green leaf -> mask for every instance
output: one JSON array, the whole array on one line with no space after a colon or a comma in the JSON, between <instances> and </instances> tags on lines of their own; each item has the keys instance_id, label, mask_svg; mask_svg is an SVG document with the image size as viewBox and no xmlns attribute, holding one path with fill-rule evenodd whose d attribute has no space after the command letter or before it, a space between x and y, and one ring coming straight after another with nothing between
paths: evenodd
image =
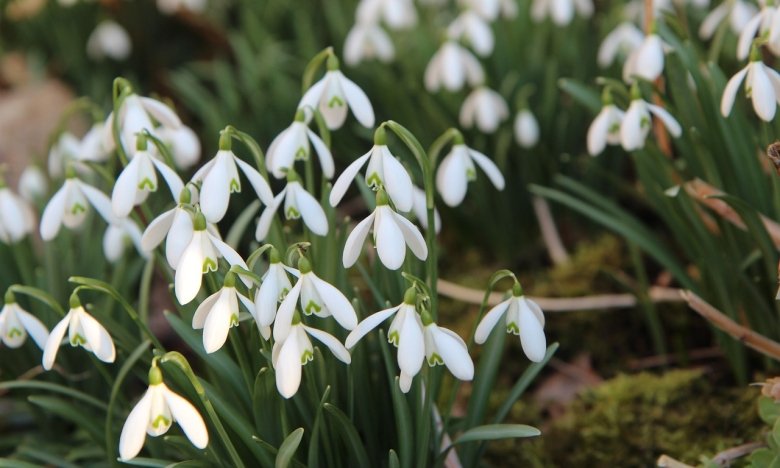
<instances>
[{"instance_id":1,"label":"green leaf","mask_svg":"<svg viewBox=\"0 0 780 468\"><path fill-rule=\"evenodd\" d=\"M333 54L333 47L327 47L315 55L309 62L305 68L302 77L302 93L305 93L311 86L314 80L315 75L321 66L328 57Z\"/></svg>"},{"instance_id":2,"label":"green leaf","mask_svg":"<svg viewBox=\"0 0 780 468\"><path fill-rule=\"evenodd\" d=\"M453 445L469 442L506 439L513 438L523 438L539 436L541 433L538 429L531 426L520 424L493 424L480 426L470 429L465 432L453 442Z\"/></svg>"},{"instance_id":3,"label":"green leaf","mask_svg":"<svg viewBox=\"0 0 780 468\"><path fill-rule=\"evenodd\" d=\"M497 412L493 422L498 424L506 417L514 404L522 395L535 378L548 362L559 347L559 343L554 343L548 347L542 362L532 363L522 374L510 391L508 396Z\"/></svg>"},{"instance_id":4,"label":"green leaf","mask_svg":"<svg viewBox=\"0 0 780 468\"><path fill-rule=\"evenodd\" d=\"M302 439L304 432L304 428L298 428L287 436L279 448L275 462L275 468L287 468L291 461Z\"/></svg>"},{"instance_id":5,"label":"green leaf","mask_svg":"<svg viewBox=\"0 0 780 468\"><path fill-rule=\"evenodd\" d=\"M336 431L340 433L344 441L355 457L357 463L354 466L366 467L371 465L363 443L360 438L358 433L352 422L339 408L327 402L324 406L326 413L332 416L336 423L333 427Z\"/></svg>"},{"instance_id":6,"label":"green leaf","mask_svg":"<svg viewBox=\"0 0 780 468\"><path fill-rule=\"evenodd\" d=\"M0 382L0 391L14 389L40 389L62 394L89 404L103 411L107 411L108 407L105 403L89 395L74 389L53 383L40 381L19 380L14 381Z\"/></svg>"},{"instance_id":7,"label":"green leaf","mask_svg":"<svg viewBox=\"0 0 780 468\"><path fill-rule=\"evenodd\" d=\"M250 203L241 213L234 222L225 238L225 242L234 249L236 249L239 242L245 233L248 227L261 207L261 203L259 199Z\"/></svg>"},{"instance_id":8,"label":"green leaf","mask_svg":"<svg viewBox=\"0 0 780 468\"><path fill-rule=\"evenodd\" d=\"M99 443L103 443L103 433L100 427L89 414L84 412L83 408L78 407L66 401L59 398L44 396L29 396L28 401L33 404L40 407L49 412L65 419L81 427L92 437L95 442Z\"/></svg>"},{"instance_id":9,"label":"green leaf","mask_svg":"<svg viewBox=\"0 0 780 468\"><path fill-rule=\"evenodd\" d=\"M137 457L130 460L123 461L123 463L135 466L155 468L164 468L170 466L172 462L159 459L147 458L141 457Z\"/></svg>"},{"instance_id":10,"label":"green leaf","mask_svg":"<svg viewBox=\"0 0 780 468\"><path fill-rule=\"evenodd\" d=\"M773 398L765 397L761 397L758 403L759 417L765 422L770 425L774 425L780 415L780 404L776 403Z\"/></svg>"},{"instance_id":11,"label":"green leaf","mask_svg":"<svg viewBox=\"0 0 780 468\"><path fill-rule=\"evenodd\" d=\"M586 86L578 81L570 79L563 78L558 81L559 87L565 92L574 98L578 102L586 107L594 113L598 113L601 109L602 105L600 97L598 93L592 89Z\"/></svg>"}]
</instances>

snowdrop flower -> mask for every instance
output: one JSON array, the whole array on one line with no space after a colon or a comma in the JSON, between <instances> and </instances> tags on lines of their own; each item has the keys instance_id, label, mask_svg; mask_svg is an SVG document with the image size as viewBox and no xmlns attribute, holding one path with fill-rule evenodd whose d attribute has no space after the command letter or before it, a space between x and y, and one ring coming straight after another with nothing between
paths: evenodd
<instances>
[{"instance_id":1,"label":"snowdrop flower","mask_svg":"<svg viewBox=\"0 0 780 468\"><path fill-rule=\"evenodd\" d=\"M207 230L206 220L202 213L198 213L195 217L193 223L194 230L191 239L183 251L175 268L174 287L176 297L180 304L185 305L195 298L201 287L203 274L218 270L218 259L221 255L231 266L236 265L248 271L246 263L229 245ZM242 277L242 281L249 287L252 283Z\"/></svg>"},{"instance_id":2,"label":"snowdrop flower","mask_svg":"<svg viewBox=\"0 0 780 468\"><path fill-rule=\"evenodd\" d=\"M470 10L475 12L487 20L492 21L496 19L501 9L501 0L459 0L459 3L464 10Z\"/></svg>"},{"instance_id":3,"label":"snowdrop flower","mask_svg":"<svg viewBox=\"0 0 780 468\"><path fill-rule=\"evenodd\" d=\"M587 144L588 152L591 156L595 156L599 154L603 151L607 144L614 145L620 144L620 134L621 124L624 118L625 113L614 105L607 91L603 99L604 104L601 110L589 127L587 135Z\"/></svg>"},{"instance_id":4,"label":"snowdrop flower","mask_svg":"<svg viewBox=\"0 0 780 468\"><path fill-rule=\"evenodd\" d=\"M224 278L223 287L203 301L198 307L192 319L192 328L197 329L203 329L203 343L206 353L212 353L221 349L228 337L229 329L239 325L239 299L249 310L253 310L253 303L237 291L235 287L235 273L229 271Z\"/></svg>"},{"instance_id":5,"label":"snowdrop flower","mask_svg":"<svg viewBox=\"0 0 780 468\"><path fill-rule=\"evenodd\" d=\"M305 257L301 257L298 263L298 281L287 294L278 309L274 324L273 335L276 341L283 341L290 332L296 305L299 301L301 309L305 315L313 314L324 318L332 315L339 325L348 330L354 329L357 324L357 317L355 311L350 302L337 288L318 277L311 269L311 265Z\"/></svg>"},{"instance_id":6,"label":"snowdrop flower","mask_svg":"<svg viewBox=\"0 0 780 468\"><path fill-rule=\"evenodd\" d=\"M296 219L302 219L307 228L313 233L320 236L326 235L328 231L328 222L324 211L317 200L303 188L296 173L291 170L287 173L288 180L286 186L267 207L259 219L256 231L256 240L263 241L267 236L276 212L284 201L284 215L287 220Z\"/></svg>"},{"instance_id":7,"label":"snowdrop flower","mask_svg":"<svg viewBox=\"0 0 780 468\"><path fill-rule=\"evenodd\" d=\"M464 200L469 181L476 180L476 172L474 162L484 171L494 186L499 190L503 190L505 183L503 176L497 166L485 155L464 145L461 135L454 140L452 148L439 165L436 176L436 187L446 204L452 207L459 205Z\"/></svg>"},{"instance_id":8,"label":"snowdrop flower","mask_svg":"<svg viewBox=\"0 0 780 468\"><path fill-rule=\"evenodd\" d=\"M26 201L14 193L5 184L4 180L0 176L0 241L7 244L16 243L32 232L35 226L35 217L31 208Z\"/></svg>"},{"instance_id":9,"label":"snowdrop flower","mask_svg":"<svg viewBox=\"0 0 780 468\"><path fill-rule=\"evenodd\" d=\"M188 185L181 192L179 203L176 207L161 214L148 225L141 238L141 246L144 252L150 253L164 240L166 240L165 252L167 261L171 268L175 269L183 252L192 239L194 229L191 212L195 203L197 203L197 193L192 185ZM218 232L213 224L207 223L206 229L218 238Z\"/></svg>"},{"instance_id":10,"label":"snowdrop flower","mask_svg":"<svg viewBox=\"0 0 780 468\"><path fill-rule=\"evenodd\" d=\"M638 77L647 81L653 81L659 77L663 72L664 66L664 43L657 34L650 34L645 37L640 46L632 51L624 64L623 71L623 80L628 83L633 82L634 78Z\"/></svg>"},{"instance_id":11,"label":"snowdrop flower","mask_svg":"<svg viewBox=\"0 0 780 468\"><path fill-rule=\"evenodd\" d=\"M123 219L116 223L109 224L103 238L103 247L106 258L109 262L114 263L118 261L124 253L128 240L132 242L142 257L148 259L149 255L142 247L142 234L139 227L133 220L129 219Z\"/></svg>"},{"instance_id":12,"label":"snowdrop flower","mask_svg":"<svg viewBox=\"0 0 780 468\"><path fill-rule=\"evenodd\" d=\"M284 266L281 262L277 251L273 248L270 254L269 267L266 273L262 278L262 282L256 293L252 311L260 332L264 339L268 340L270 337L270 326L274 321L276 316L279 303L283 300L292 288L291 284Z\"/></svg>"},{"instance_id":13,"label":"snowdrop flower","mask_svg":"<svg viewBox=\"0 0 780 468\"><path fill-rule=\"evenodd\" d=\"M295 311L287 334L275 343L272 352L272 362L276 375L276 383L278 391L283 397L288 399L295 395L300 385L302 370L302 366L313 360L314 355L312 343L307 335L310 335L322 343L340 360L346 364L351 364L351 357L347 349L333 336L323 331L304 325L301 321L299 313Z\"/></svg>"},{"instance_id":14,"label":"snowdrop flower","mask_svg":"<svg viewBox=\"0 0 780 468\"><path fill-rule=\"evenodd\" d=\"M728 82L724 90L721 103L721 112L724 117L728 116L732 109L736 95L741 83L745 80L745 87L746 95L751 98L755 112L763 120L769 122L774 118L777 105L780 101L780 97L776 90L780 88L780 76L776 71L762 63L758 49L754 47L749 64L733 76Z\"/></svg>"},{"instance_id":15,"label":"snowdrop flower","mask_svg":"<svg viewBox=\"0 0 780 468\"><path fill-rule=\"evenodd\" d=\"M120 25L112 20L103 20L95 29L88 38L87 45L87 54L94 60L101 60L107 57L114 60L120 61L125 59L130 55L132 48L132 43L128 32Z\"/></svg>"},{"instance_id":16,"label":"snowdrop flower","mask_svg":"<svg viewBox=\"0 0 780 468\"><path fill-rule=\"evenodd\" d=\"M146 149L146 138L142 137L137 140L139 146L127 165L119 175L113 189L112 196L112 208L115 215L121 218L127 217L135 206L143 203L151 192L155 192L159 186L155 169L159 171L168 185L174 199L180 194L184 186L176 172L161 161L151 155Z\"/></svg>"},{"instance_id":17,"label":"snowdrop flower","mask_svg":"<svg viewBox=\"0 0 780 468\"><path fill-rule=\"evenodd\" d=\"M351 66L354 66L367 59L376 59L383 63L387 63L393 60L395 55L395 48L388 34L378 24L357 22L349 31L345 40L343 54L345 63Z\"/></svg>"},{"instance_id":18,"label":"snowdrop flower","mask_svg":"<svg viewBox=\"0 0 780 468\"><path fill-rule=\"evenodd\" d=\"M463 103L460 110L459 119L461 126L467 128L472 128L476 122L477 129L484 133L494 133L498 128L501 122L507 119L509 115L509 110L505 100L500 94L484 86L479 86L472 91Z\"/></svg>"},{"instance_id":19,"label":"snowdrop flower","mask_svg":"<svg viewBox=\"0 0 780 468\"><path fill-rule=\"evenodd\" d=\"M506 19L512 19L516 18L519 12L518 4L516 0L499 0L499 8L501 16Z\"/></svg>"},{"instance_id":20,"label":"snowdrop flower","mask_svg":"<svg viewBox=\"0 0 780 468\"><path fill-rule=\"evenodd\" d=\"M169 147L173 161L176 167L181 170L187 170L197 163L201 156L201 145L197 136L193 130L185 125L176 128L168 127L158 127L155 131L158 137Z\"/></svg>"},{"instance_id":21,"label":"snowdrop flower","mask_svg":"<svg viewBox=\"0 0 780 468\"><path fill-rule=\"evenodd\" d=\"M0 339L4 345L10 348L19 348L24 342L29 334L38 347L44 349L48 336L48 331L41 321L31 314L23 309L16 303L14 295L9 290L5 297L5 303L0 311Z\"/></svg>"},{"instance_id":22,"label":"snowdrop flower","mask_svg":"<svg viewBox=\"0 0 780 468\"><path fill-rule=\"evenodd\" d=\"M511 297L495 306L487 312L478 325L475 334L475 342L482 345L503 316L505 317L506 331L519 336L522 348L527 357L534 362L539 362L543 360L546 352L546 339L543 331L545 320L540 307L533 301L525 297L520 286L516 283Z\"/></svg>"},{"instance_id":23,"label":"snowdrop flower","mask_svg":"<svg viewBox=\"0 0 780 468\"><path fill-rule=\"evenodd\" d=\"M202 13L206 8L207 4L207 0L157 0L156 3L158 10L162 13L168 15L172 15L181 10L189 11L195 13Z\"/></svg>"},{"instance_id":24,"label":"snowdrop flower","mask_svg":"<svg viewBox=\"0 0 780 468\"><path fill-rule=\"evenodd\" d=\"M726 0L707 14L700 26L698 33L702 39L708 39L712 37L720 24L724 21L728 21L730 28L734 34L739 35L746 27L748 22L758 13L758 9L754 5L747 1L741 0Z\"/></svg>"},{"instance_id":25,"label":"snowdrop flower","mask_svg":"<svg viewBox=\"0 0 780 468\"><path fill-rule=\"evenodd\" d=\"M542 22L549 16L557 26L566 26L574 19L575 12L584 18L588 18L592 16L594 9L593 4L591 0L533 0L531 7L531 18L538 23Z\"/></svg>"},{"instance_id":26,"label":"snowdrop flower","mask_svg":"<svg viewBox=\"0 0 780 468\"><path fill-rule=\"evenodd\" d=\"M428 229L427 208L427 200L425 191L413 185L412 193L413 195L413 201L412 212L422 227L427 230ZM441 231L441 219L438 211L434 206L434 227L437 234Z\"/></svg>"},{"instance_id":27,"label":"snowdrop flower","mask_svg":"<svg viewBox=\"0 0 780 468\"><path fill-rule=\"evenodd\" d=\"M91 204L104 220L110 223L116 220L112 211L110 199L99 190L75 178L73 174L69 174L62 187L56 192L47 205L43 212L40 225L41 238L46 242L55 238L63 224L70 229L74 229L80 226L86 217L88 206Z\"/></svg>"},{"instance_id":28,"label":"snowdrop flower","mask_svg":"<svg viewBox=\"0 0 780 468\"><path fill-rule=\"evenodd\" d=\"M361 0L358 6L356 13L358 23L367 24L377 24L382 20L390 29L404 29L414 26L417 21L417 14L412 0Z\"/></svg>"},{"instance_id":29,"label":"snowdrop flower","mask_svg":"<svg viewBox=\"0 0 780 468\"><path fill-rule=\"evenodd\" d=\"M407 212L412 209L413 202L412 197L412 180L405 168L389 150L386 143L386 130L380 126L374 133L374 145L371 150L351 163L342 173L333 185L329 198L330 205L336 207L361 168L368 162L365 178L366 184L374 190L382 188L386 191L398 211Z\"/></svg>"},{"instance_id":30,"label":"snowdrop flower","mask_svg":"<svg viewBox=\"0 0 780 468\"><path fill-rule=\"evenodd\" d=\"M115 348L111 337L103 326L85 310L75 294L70 298L70 310L58 324L52 329L44 346L42 363L44 370L51 370L57 354L67 331L68 341L72 347L80 346L89 352L93 352L98 359L107 363L112 363L115 359Z\"/></svg>"},{"instance_id":31,"label":"snowdrop flower","mask_svg":"<svg viewBox=\"0 0 780 468\"><path fill-rule=\"evenodd\" d=\"M610 32L602 41L598 49L597 62L600 67L605 68L612 64L619 54L628 55L642 45L645 39L644 34L637 26L630 22L623 22Z\"/></svg>"},{"instance_id":32,"label":"snowdrop flower","mask_svg":"<svg viewBox=\"0 0 780 468\"><path fill-rule=\"evenodd\" d=\"M147 434L156 437L166 433L174 421L178 423L184 433L193 445L200 449L204 449L208 444L209 438L206 426L201 416L196 408L184 398L170 390L163 382L162 374L154 361L149 372L149 387L143 396L134 407L128 416L121 433L119 443L120 459L125 462L136 457L143 446Z\"/></svg>"},{"instance_id":33,"label":"snowdrop flower","mask_svg":"<svg viewBox=\"0 0 780 468\"><path fill-rule=\"evenodd\" d=\"M516 115L514 122L514 132L515 140L522 148L530 148L536 145L539 140L540 131L538 122L532 112L527 108L525 109L521 109Z\"/></svg>"},{"instance_id":34,"label":"snowdrop flower","mask_svg":"<svg viewBox=\"0 0 780 468\"><path fill-rule=\"evenodd\" d=\"M774 19L778 10L774 5L767 4L762 6L761 10L747 22L744 28L739 35L736 55L739 60L743 60L747 59L754 39L757 33L761 37L767 37L769 40L767 45L773 53L777 54L780 49L778 42L780 38L780 17Z\"/></svg>"},{"instance_id":35,"label":"snowdrop flower","mask_svg":"<svg viewBox=\"0 0 780 468\"><path fill-rule=\"evenodd\" d=\"M379 190L376 199L376 207L374 212L356 226L349 235L346 241L342 258L344 267L348 268L355 264L362 250L363 245L370 229L373 227L373 236L380 261L389 269L396 270L402 266L405 259L407 244L415 256L421 260L426 260L428 253L427 245L422 235L416 226L390 208L387 195L383 190Z\"/></svg>"},{"instance_id":36,"label":"snowdrop flower","mask_svg":"<svg viewBox=\"0 0 780 468\"><path fill-rule=\"evenodd\" d=\"M224 216L228 207L231 193L242 191L238 170L240 168L262 202L267 205L273 203L273 194L268 183L256 169L236 156L230 148L230 136L224 133L220 139L220 148L215 157L195 173L193 177L193 182L202 181L202 186L200 192L200 204L202 212L208 221L212 223L218 223Z\"/></svg>"},{"instance_id":37,"label":"snowdrop flower","mask_svg":"<svg viewBox=\"0 0 780 468\"><path fill-rule=\"evenodd\" d=\"M447 27L447 37L455 41L462 40L473 48L476 53L483 57L489 56L493 52L495 39L493 32L485 18L481 16L473 10L465 10Z\"/></svg>"},{"instance_id":38,"label":"snowdrop flower","mask_svg":"<svg viewBox=\"0 0 780 468\"><path fill-rule=\"evenodd\" d=\"M395 314L387 333L388 341L398 348L397 358L400 370L399 386L404 393L409 392L413 378L421 369L426 357L430 366L444 363L457 379L472 380L474 372L473 363L468 353L466 345L461 338L449 330L437 326L424 310L422 320L416 309L416 290L412 287L405 292L403 304L377 312L364 319L347 337L344 345L349 349L353 348L361 338Z\"/></svg>"},{"instance_id":39,"label":"snowdrop flower","mask_svg":"<svg viewBox=\"0 0 780 468\"><path fill-rule=\"evenodd\" d=\"M85 162L103 162L107 160L111 149L106 146L103 138L105 130L102 121L94 124L86 134L80 139L68 131L62 132L48 152L48 170L51 177L56 178L62 177L67 166L71 165L80 173L84 173L89 169Z\"/></svg>"},{"instance_id":40,"label":"snowdrop flower","mask_svg":"<svg viewBox=\"0 0 780 468\"><path fill-rule=\"evenodd\" d=\"M374 112L368 97L354 82L345 77L339 69L338 59L332 55L328 58L327 71L322 79L310 87L299 102L298 109L308 107L319 110L330 130L338 129L344 124L347 114L347 108L351 109L352 113L361 125L369 128L373 126L375 121Z\"/></svg>"},{"instance_id":41,"label":"snowdrop flower","mask_svg":"<svg viewBox=\"0 0 780 468\"><path fill-rule=\"evenodd\" d=\"M676 138L680 136L681 132L681 127L674 117L662 107L647 102L638 97L634 97L630 105L623 118L620 128L620 138L621 144L624 150L629 151L640 149L644 147L645 140L651 128L651 114L659 118L672 136Z\"/></svg>"},{"instance_id":42,"label":"snowdrop flower","mask_svg":"<svg viewBox=\"0 0 780 468\"><path fill-rule=\"evenodd\" d=\"M333 177L335 169L332 155L330 151L322 140L308 126L311 114L300 108L296 114L294 122L273 140L266 154L266 165L269 171L277 178L284 178L287 171L292 168L296 160L308 160L313 146L325 176L329 179Z\"/></svg>"},{"instance_id":43,"label":"snowdrop flower","mask_svg":"<svg viewBox=\"0 0 780 468\"><path fill-rule=\"evenodd\" d=\"M113 121L115 117L120 131L121 146L129 152L135 151L138 146L136 139L145 131L159 137L158 133L159 127L177 129L183 125L176 113L167 105L155 99L140 96L131 92L121 102L117 118L112 111L107 118L103 128L103 145L110 150L116 148L117 143L114 139L113 130ZM156 151L153 147L150 151Z\"/></svg>"},{"instance_id":44,"label":"snowdrop flower","mask_svg":"<svg viewBox=\"0 0 780 468\"><path fill-rule=\"evenodd\" d=\"M484 82L484 71L480 63L473 54L453 40L447 40L432 57L425 70L424 80L426 89L430 92L437 92L442 86L448 91L453 92L461 90L466 82L471 86L477 86Z\"/></svg>"},{"instance_id":45,"label":"snowdrop flower","mask_svg":"<svg viewBox=\"0 0 780 468\"><path fill-rule=\"evenodd\" d=\"M49 186L48 181L43 171L37 165L28 165L22 172L19 179L18 188L19 193L22 198L29 202L35 202L42 199L47 195Z\"/></svg>"}]
</instances>

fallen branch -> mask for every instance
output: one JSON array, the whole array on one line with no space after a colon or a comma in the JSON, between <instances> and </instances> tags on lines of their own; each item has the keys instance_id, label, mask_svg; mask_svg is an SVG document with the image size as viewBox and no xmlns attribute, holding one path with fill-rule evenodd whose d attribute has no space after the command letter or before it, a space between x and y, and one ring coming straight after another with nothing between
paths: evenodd
<instances>
[{"instance_id":1,"label":"fallen branch","mask_svg":"<svg viewBox=\"0 0 780 468\"><path fill-rule=\"evenodd\" d=\"M661 455L657 461L657 467L674 468L694 468L692 465L688 465L673 458L667 455Z\"/></svg>"},{"instance_id":2,"label":"fallen branch","mask_svg":"<svg viewBox=\"0 0 780 468\"><path fill-rule=\"evenodd\" d=\"M607 294L568 298L555 298L527 296L538 303L545 312L558 312L635 307L638 303L636 296L628 293L622 294ZM481 304L484 296L484 291L458 285L440 278L436 288L441 295L464 302L475 304ZM651 287L649 291L649 299L654 302L683 302L684 300L680 294L681 290L675 288L659 287ZM504 293L494 292L489 295L488 305L496 305L504 299Z\"/></svg>"},{"instance_id":3,"label":"fallen branch","mask_svg":"<svg viewBox=\"0 0 780 468\"><path fill-rule=\"evenodd\" d=\"M751 442L722 451L717 454L712 458L712 462L720 466L729 466L731 462L736 459L750 454L758 449L766 446L766 444L761 442Z\"/></svg>"},{"instance_id":4,"label":"fallen branch","mask_svg":"<svg viewBox=\"0 0 780 468\"><path fill-rule=\"evenodd\" d=\"M535 195L532 200L532 205L542 234L542 238L552 262L556 265L560 265L568 263L569 259L569 255L562 241L557 228L548 203L546 199Z\"/></svg>"},{"instance_id":5,"label":"fallen branch","mask_svg":"<svg viewBox=\"0 0 780 468\"><path fill-rule=\"evenodd\" d=\"M694 293L690 291L681 291L682 296L687 301L689 306L710 322L717 328L725 332L734 338L742 342L747 346L765 355L780 361L780 344L756 332L737 323Z\"/></svg>"}]
</instances>

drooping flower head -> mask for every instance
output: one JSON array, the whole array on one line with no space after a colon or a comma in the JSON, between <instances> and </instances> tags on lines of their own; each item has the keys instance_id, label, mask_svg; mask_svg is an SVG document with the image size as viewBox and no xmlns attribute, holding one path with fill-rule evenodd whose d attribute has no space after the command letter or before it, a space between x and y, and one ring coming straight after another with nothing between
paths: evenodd
<instances>
[{"instance_id":1,"label":"drooping flower head","mask_svg":"<svg viewBox=\"0 0 780 468\"><path fill-rule=\"evenodd\" d=\"M466 146L461 135L457 134L453 141L453 145L450 151L441 162L436 173L436 187L446 204L453 207L459 205L465 197L469 182L475 180L477 176L475 164L484 171L494 186L499 190L503 190L505 183L503 176L497 166L484 154Z\"/></svg>"},{"instance_id":2,"label":"drooping flower head","mask_svg":"<svg viewBox=\"0 0 780 468\"><path fill-rule=\"evenodd\" d=\"M267 207L259 219L255 237L259 242L266 239L276 212L283 204L284 215L287 220L302 219L307 228L313 233L320 236L325 236L328 231L328 224L326 215L316 198L306 191L295 171L291 169L287 172L287 185L273 200Z\"/></svg>"},{"instance_id":3,"label":"drooping flower head","mask_svg":"<svg viewBox=\"0 0 780 468\"><path fill-rule=\"evenodd\" d=\"M647 102L642 99L638 92L638 88L634 87L635 92L630 105L623 118L620 129L620 140L623 147L626 151L631 151L643 148L648 134L652 125L651 115L655 116L661 121L672 136L676 138L680 136L682 131L680 125L674 117L662 107Z\"/></svg>"},{"instance_id":4,"label":"drooping flower head","mask_svg":"<svg viewBox=\"0 0 780 468\"><path fill-rule=\"evenodd\" d=\"M188 401L168 388L163 382L162 374L154 360L149 373L149 387L143 396L133 408L124 424L120 437L119 444L120 460L127 461L135 458L142 449L147 434L154 437L167 433L173 422L177 422L186 436L195 447L203 450L208 444L209 438L206 426L198 410Z\"/></svg>"},{"instance_id":5,"label":"drooping flower head","mask_svg":"<svg viewBox=\"0 0 780 468\"><path fill-rule=\"evenodd\" d=\"M222 288L204 300L198 307L192 319L192 328L197 329L203 329L203 343L206 353L212 353L221 349L228 337L229 329L239 325L239 300L249 311L253 310L253 303L247 298L238 292L235 285L237 275L230 270L225 276Z\"/></svg>"},{"instance_id":6,"label":"drooping flower head","mask_svg":"<svg viewBox=\"0 0 780 468\"><path fill-rule=\"evenodd\" d=\"M587 146L588 152L591 156L595 156L601 153L605 148L607 144L612 145L620 144L620 134L621 124L624 117L625 113L614 105L612 97L608 88L604 90L602 97L603 107L591 124L588 130L587 137Z\"/></svg>"},{"instance_id":7,"label":"drooping flower head","mask_svg":"<svg viewBox=\"0 0 780 468\"><path fill-rule=\"evenodd\" d=\"M75 293L70 297L70 310L56 326L52 329L44 346L43 351L42 365L45 370L49 370L53 367L58 351L67 332L68 336L68 343L73 347L81 346L86 350L95 354L98 359L104 362L110 363L114 362L116 354L112 338L104 327L84 309Z\"/></svg>"},{"instance_id":8,"label":"drooping flower head","mask_svg":"<svg viewBox=\"0 0 780 468\"><path fill-rule=\"evenodd\" d=\"M501 95L485 86L477 86L467 97L462 104L459 115L459 121L462 127L467 128L471 128L475 126L482 132L488 134L494 133L498 128L501 123L509 117L509 109L507 103Z\"/></svg>"},{"instance_id":9,"label":"drooping flower head","mask_svg":"<svg viewBox=\"0 0 780 468\"><path fill-rule=\"evenodd\" d=\"M253 315L257 324L261 334L266 340L270 338L270 327L273 323L276 317L278 307L292 288L292 285L287 275L287 271L282 263L278 253L275 249L271 249L269 257L269 266L267 271L262 278L262 282L256 293L254 301Z\"/></svg>"},{"instance_id":10,"label":"drooping flower head","mask_svg":"<svg viewBox=\"0 0 780 468\"><path fill-rule=\"evenodd\" d=\"M294 122L273 140L266 154L266 165L269 171L278 179L284 178L288 170L292 169L295 161L300 160L304 161L309 159L312 146L318 157L324 175L329 179L333 177L335 169L332 154L321 138L308 128L312 113L310 109L299 109L296 113Z\"/></svg>"},{"instance_id":11,"label":"drooping flower head","mask_svg":"<svg viewBox=\"0 0 780 468\"><path fill-rule=\"evenodd\" d=\"M32 232L35 226L35 217L31 207L26 201L12 191L5 183L4 178L0 174L0 242L9 244L18 242Z\"/></svg>"},{"instance_id":12,"label":"drooping flower head","mask_svg":"<svg viewBox=\"0 0 780 468\"><path fill-rule=\"evenodd\" d=\"M30 336L39 348L44 349L49 335L48 331L43 323L29 312L23 309L16 301L13 293L9 290L5 296L4 304L0 312L0 339L4 345L10 348L18 348L24 343L28 335Z\"/></svg>"},{"instance_id":13,"label":"drooping flower head","mask_svg":"<svg viewBox=\"0 0 780 468\"><path fill-rule=\"evenodd\" d=\"M41 236L44 241L53 240L57 235L62 225L70 229L78 228L86 218L89 206L93 206L100 216L109 223L119 222L112 210L111 201L105 194L96 188L76 178L73 170L69 169L65 182L49 201L44 210L41 218L40 229Z\"/></svg>"},{"instance_id":14,"label":"drooping flower head","mask_svg":"<svg viewBox=\"0 0 780 468\"><path fill-rule=\"evenodd\" d=\"M448 91L453 92L461 90L466 83L473 87L484 83L485 76L482 66L473 54L453 40L447 40L433 56L426 67L424 78L425 87L430 92L436 92L442 87Z\"/></svg>"},{"instance_id":15,"label":"drooping flower head","mask_svg":"<svg viewBox=\"0 0 780 468\"><path fill-rule=\"evenodd\" d=\"M751 98L755 113L764 121L769 122L775 117L777 105L780 101L780 93L776 90L780 90L780 74L763 63L758 49L754 44L749 64L734 75L728 82L723 92L721 103L721 113L725 118L729 115L733 106L737 91L744 80L746 96Z\"/></svg>"}]
</instances>

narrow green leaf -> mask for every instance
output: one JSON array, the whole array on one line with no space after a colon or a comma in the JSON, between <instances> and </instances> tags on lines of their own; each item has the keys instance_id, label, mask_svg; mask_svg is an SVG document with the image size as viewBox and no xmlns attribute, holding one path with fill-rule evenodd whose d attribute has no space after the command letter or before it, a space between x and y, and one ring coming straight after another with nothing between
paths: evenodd
<instances>
[{"instance_id":1,"label":"narrow green leaf","mask_svg":"<svg viewBox=\"0 0 780 468\"><path fill-rule=\"evenodd\" d=\"M340 433L344 441L355 457L356 462L353 466L359 466L364 467L371 466L369 459L364 447L364 443L362 442L354 425L344 413L337 407L327 402L324 406L325 412L332 416L336 423L333 427Z\"/></svg>"},{"instance_id":2,"label":"narrow green leaf","mask_svg":"<svg viewBox=\"0 0 780 468\"><path fill-rule=\"evenodd\" d=\"M13 380L15 381L0 382L0 391L4 390L19 389L37 389L49 391L62 394L89 404L103 411L107 411L108 407L105 403L89 395L74 389L57 384L48 382L28 380Z\"/></svg>"},{"instance_id":3,"label":"narrow green leaf","mask_svg":"<svg viewBox=\"0 0 780 468\"><path fill-rule=\"evenodd\" d=\"M304 428L298 428L287 436L279 448L278 451L275 462L275 468L287 468L291 461L302 439L304 432Z\"/></svg>"},{"instance_id":4,"label":"narrow green leaf","mask_svg":"<svg viewBox=\"0 0 780 468\"><path fill-rule=\"evenodd\" d=\"M520 424L490 424L476 427L468 430L455 440L453 445L469 442L506 439L513 438L524 438L538 436L542 433L538 429L531 426Z\"/></svg>"},{"instance_id":5,"label":"narrow green leaf","mask_svg":"<svg viewBox=\"0 0 780 468\"><path fill-rule=\"evenodd\" d=\"M595 114L599 112L602 106L601 100L599 94L594 90L575 80L563 78L558 81L559 87L577 101Z\"/></svg>"}]
</instances>

